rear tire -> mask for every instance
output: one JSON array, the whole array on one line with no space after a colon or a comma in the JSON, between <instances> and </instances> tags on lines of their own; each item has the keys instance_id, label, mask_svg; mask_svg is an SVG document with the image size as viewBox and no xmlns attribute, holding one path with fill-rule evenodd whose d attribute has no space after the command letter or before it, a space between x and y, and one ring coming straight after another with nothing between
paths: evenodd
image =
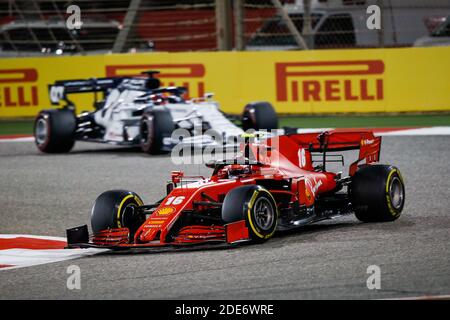
<instances>
[{"instance_id":1,"label":"rear tire","mask_svg":"<svg viewBox=\"0 0 450 320\"><path fill-rule=\"evenodd\" d=\"M145 153L152 154L156 154L167 153L169 150L163 150L164 145L163 140L171 137L172 133L175 129L175 126L171 115L168 110L154 110L147 112L142 116L140 129L141 143L141 148Z\"/></svg>"},{"instance_id":2,"label":"rear tire","mask_svg":"<svg viewBox=\"0 0 450 320\"><path fill-rule=\"evenodd\" d=\"M274 108L269 102L253 102L255 103L250 103L245 106L242 116L242 127L245 132L250 129L259 130L269 130L278 128L278 118Z\"/></svg>"},{"instance_id":3,"label":"rear tire","mask_svg":"<svg viewBox=\"0 0 450 320\"><path fill-rule=\"evenodd\" d=\"M133 239L134 235L137 230L145 221L145 216L136 210L136 207L144 205L141 199L136 193L124 190L111 190L103 193L97 198L92 209L91 216L91 226L94 234L95 234L103 230L119 228L128 228L130 232L130 240Z\"/></svg>"},{"instance_id":4,"label":"rear tire","mask_svg":"<svg viewBox=\"0 0 450 320\"><path fill-rule=\"evenodd\" d=\"M49 110L44 110L40 112L36 118L34 126L34 136L36 145L39 150L46 153L65 153L70 151L73 147L75 143L76 118L74 112L68 109L53 109Z\"/></svg>"},{"instance_id":5,"label":"rear tire","mask_svg":"<svg viewBox=\"0 0 450 320\"><path fill-rule=\"evenodd\" d=\"M386 165L368 165L360 168L352 178L352 183L350 189L351 200L354 208L356 217L361 221L366 222L380 222L393 221L399 218L403 209L405 201L405 188L401 174L397 167Z\"/></svg>"},{"instance_id":6,"label":"rear tire","mask_svg":"<svg viewBox=\"0 0 450 320\"><path fill-rule=\"evenodd\" d=\"M248 185L235 188L228 192L224 200L222 207L222 220L226 223L230 223L245 220L249 233L250 237L253 242L262 242L271 238L275 232L278 218L278 210L274 199L270 192L260 186L254 185Z\"/></svg>"}]
</instances>

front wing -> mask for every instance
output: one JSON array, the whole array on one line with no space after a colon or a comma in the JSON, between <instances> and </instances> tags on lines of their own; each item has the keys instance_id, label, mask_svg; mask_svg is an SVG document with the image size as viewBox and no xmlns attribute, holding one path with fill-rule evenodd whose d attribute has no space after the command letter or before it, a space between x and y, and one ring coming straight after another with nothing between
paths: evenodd
<instances>
[{"instance_id":1,"label":"front wing","mask_svg":"<svg viewBox=\"0 0 450 320\"><path fill-rule=\"evenodd\" d=\"M147 243L130 243L129 231L128 228L112 229L104 230L89 237L87 225L69 229L66 230L67 238L67 248L100 248L116 250L139 249L153 249L157 251L160 249L201 248L212 245L222 247L227 247L241 243L250 242L249 232L246 226L245 219L222 226L187 226L179 230L173 242L154 241Z\"/></svg>"}]
</instances>

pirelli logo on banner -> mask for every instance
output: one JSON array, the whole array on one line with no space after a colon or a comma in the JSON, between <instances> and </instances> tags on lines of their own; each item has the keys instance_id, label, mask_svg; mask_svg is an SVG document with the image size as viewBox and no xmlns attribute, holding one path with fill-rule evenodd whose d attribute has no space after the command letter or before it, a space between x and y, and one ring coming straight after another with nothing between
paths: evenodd
<instances>
[{"instance_id":1,"label":"pirelli logo on banner","mask_svg":"<svg viewBox=\"0 0 450 320\"><path fill-rule=\"evenodd\" d=\"M38 71L33 68L22 68L18 69L0 69L0 107L8 108L29 107L33 107L38 106L39 101L38 98L38 87L37 83L38 77Z\"/></svg>"},{"instance_id":2,"label":"pirelli logo on banner","mask_svg":"<svg viewBox=\"0 0 450 320\"><path fill-rule=\"evenodd\" d=\"M295 102L300 101L304 102L363 101L376 101L384 99L384 87L383 78L385 67L382 60L356 60L354 61L332 61L310 62L288 62L276 63L276 96L278 102Z\"/></svg>"},{"instance_id":3,"label":"pirelli logo on banner","mask_svg":"<svg viewBox=\"0 0 450 320\"><path fill-rule=\"evenodd\" d=\"M206 73L205 66L202 64L129 64L125 65L106 65L106 77L121 76L140 76L142 71L151 70L156 70L161 72L155 76L160 79L162 86L182 86L187 88L187 99L204 96L205 90L205 86L204 77Z\"/></svg>"}]
</instances>

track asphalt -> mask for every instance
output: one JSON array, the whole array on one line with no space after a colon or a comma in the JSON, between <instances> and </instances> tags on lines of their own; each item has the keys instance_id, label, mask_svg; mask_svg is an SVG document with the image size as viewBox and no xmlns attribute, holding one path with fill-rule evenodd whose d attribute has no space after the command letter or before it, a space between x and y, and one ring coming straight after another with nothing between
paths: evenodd
<instances>
[{"instance_id":1,"label":"track asphalt","mask_svg":"<svg viewBox=\"0 0 450 320\"><path fill-rule=\"evenodd\" d=\"M351 215L302 228L295 232L282 233L264 244L239 247L231 250L212 250L151 254L103 254L72 260L18 269L0 271L0 299L325 299L392 298L450 294L450 138L446 136L383 137L381 162L399 166L406 183L406 206L400 219L393 223L363 224ZM74 151L66 155L47 155L39 153L32 142L0 143L0 234L28 234L64 236L66 228L88 223L91 207L96 197L105 190L121 188L136 191L148 203L162 198L171 170L182 169L191 174L209 174L210 169L202 166L175 166L167 156L148 157L137 150L78 142ZM381 290L369 290L366 285L367 267L375 264L381 268ZM81 290L68 290L66 284L68 276L67 267L75 264L81 268Z\"/></svg>"}]
</instances>

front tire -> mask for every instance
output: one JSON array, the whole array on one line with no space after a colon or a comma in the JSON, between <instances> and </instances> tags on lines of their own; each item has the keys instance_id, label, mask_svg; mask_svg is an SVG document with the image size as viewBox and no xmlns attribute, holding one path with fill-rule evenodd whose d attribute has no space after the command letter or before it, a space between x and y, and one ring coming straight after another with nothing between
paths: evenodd
<instances>
[{"instance_id":1,"label":"front tire","mask_svg":"<svg viewBox=\"0 0 450 320\"><path fill-rule=\"evenodd\" d=\"M141 142L141 148L143 152L150 154L159 154L167 152L167 150L163 150L165 138L170 138L175 127L171 114L168 110L152 110L152 111L144 113L141 120L140 130Z\"/></svg>"},{"instance_id":2,"label":"front tire","mask_svg":"<svg viewBox=\"0 0 450 320\"><path fill-rule=\"evenodd\" d=\"M225 197L222 207L222 220L226 223L230 223L245 220L249 233L250 237L253 242L262 242L271 238L276 230L278 215L278 210L274 199L270 192L260 186L253 185L238 187L229 191Z\"/></svg>"},{"instance_id":3,"label":"front tire","mask_svg":"<svg viewBox=\"0 0 450 320\"><path fill-rule=\"evenodd\" d=\"M403 209L405 201L405 188L401 174L397 167L386 165L368 165L360 168L352 178L350 190L351 200L355 211L355 215L360 221L367 222L380 222L393 221L399 218Z\"/></svg>"},{"instance_id":4,"label":"front tire","mask_svg":"<svg viewBox=\"0 0 450 320\"><path fill-rule=\"evenodd\" d=\"M259 130L270 130L278 128L278 118L274 108L269 102L253 102L255 103L250 103L245 106L242 116L242 127L245 132L250 129Z\"/></svg>"},{"instance_id":5,"label":"front tire","mask_svg":"<svg viewBox=\"0 0 450 320\"><path fill-rule=\"evenodd\" d=\"M137 207L142 206L143 202L139 196L134 192L123 190L111 190L103 193L97 198L92 209L91 218L91 226L94 234L95 234L103 230L119 228L128 228L130 233L130 239L133 239L134 235L137 230L145 221L145 215L140 212Z\"/></svg>"},{"instance_id":6,"label":"front tire","mask_svg":"<svg viewBox=\"0 0 450 320\"><path fill-rule=\"evenodd\" d=\"M72 110L66 109L52 109L41 111L36 118L34 126L34 136L36 145L39 150L46 153L65 153L70 151L73 147L75 143L76 117Z\"/></svg>"}]
</instances>

